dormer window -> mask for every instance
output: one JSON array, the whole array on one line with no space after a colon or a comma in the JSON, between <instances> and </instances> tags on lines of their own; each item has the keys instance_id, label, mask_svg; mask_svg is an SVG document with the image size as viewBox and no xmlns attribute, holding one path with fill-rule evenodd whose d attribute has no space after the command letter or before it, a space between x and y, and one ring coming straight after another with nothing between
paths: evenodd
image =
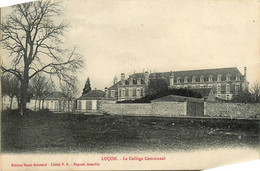
<instances>
[{"instance_id":1,"label":"dormer window","mask_svg":"<svg viewBox=\"0 0 260 171\"><path fill-rule=\"evenodd\" d=\"M203 76L200 77L200 82L204 82L205 81L205 77Z\"/></svg>"},{"instance_id":2,"label":"dormer window","mask_svg":"<svg viewBox=\"0 0 260 171\"><path fill-rule=\"evenodd\" d=\"M230 81L231 75L229 74L227 75L226 76L226 81Z\"/></svg>"},{"instance_id":3,"label":"dormer window","mask_svg":"<svg viewBox=\"0 0 260 171\"><path fill-rule=\"evenodd\" d=\"M217 76L217 81L220 82L222 81L222 76L220 75Z\"/></svg>"},{"instance_id":4,"label":"dormer window","mask_svg":"<svg viewBox=\"0 0 260 171\"><path fill-rule=\"evenodd\" d=\"M236 81L239 81L240 79L240 75L238 73L236 76Z\"/></svg>"},{"instance_id":5,"label":"dormer window","mask_svg":"<svg viewBox=\"0 0 260 171\"><path fill-rule=\"evenodd\" d=\"M209 75L209 82L213 82L213 75Z\"/></svg>"},{"instance_id":6,"label":"dormer window","mask_svg":"<svg viewBox=\"0 0 260 171\"><path fill-rule=\"evenodd\" d=\"M184 79L184 83L188 83L188 77L185 77Z\"/></svg>"},{"instance_id":7,"label":"dormer window","mask_svg":"<svg viewBox=\"0 0 260 171\"><path fill-rule=\"evenodd\" d=\"M180 83L181 82L181 78L179 77L177 77L177 83Z\"/></svg>"},{"instance_id":8,"label":"dormer window","mask_svg":"<svg viewBox=\"0 0 260 171\"><path fill-rule=\"evenodd\" d=\"M192 78L192 82L195 83L196 81L196 76L193 76Z\"/></svg>"}]
</instances>

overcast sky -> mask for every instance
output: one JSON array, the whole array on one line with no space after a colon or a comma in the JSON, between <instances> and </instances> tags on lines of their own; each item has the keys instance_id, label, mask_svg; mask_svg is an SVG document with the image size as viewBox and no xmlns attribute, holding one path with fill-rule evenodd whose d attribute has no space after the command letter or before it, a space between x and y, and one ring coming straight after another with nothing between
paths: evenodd
<instances>
[{"instance_id":1,"label":"overcast sky","mask_svg":"<svg viewBox=\"0 0 260 171\"><path fill-rule=\"evenodd\" d=\"M259 19L259 1L255 0L239 1L235 0L229 1L197 0L196 2L192 0L188 0L182 1L176 0L65 0L64 7L64 18L69 21L71 26L68 33L68 43L72 45L77 45L86 62L86 68L79 75L81 81L80 88L81 90L88 76L90 77L92 88L103 89L112 85L112 79L116 75L118 79L123 71L126 75L145 70L158 72L197 69L201 69L227 67L237 67L243 73L243 67L247 65L248 71L248 79L251 83L260 80L260 71L259 42L260 38Z\"/></svg>"}]
</instances>

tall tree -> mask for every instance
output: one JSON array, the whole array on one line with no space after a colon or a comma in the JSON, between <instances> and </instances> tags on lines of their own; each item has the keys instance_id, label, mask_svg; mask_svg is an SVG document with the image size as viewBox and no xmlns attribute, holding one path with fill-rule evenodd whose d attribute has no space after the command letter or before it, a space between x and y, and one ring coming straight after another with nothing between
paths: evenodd
<instances>
[{"instance_id":1,"label":"tall tree","mask_svg":"<svg viewBox=\"0 0 260 171\"><path fill-rule=\"evenodd\" d=\"M91 86L89 77L88 77L84 87L83 90L83 91L82 95L87 93L91 91Z\"/></svg>"},{"instance_id":2,"label":"tall tree","mask_svg":"<svg viewBox=\"0 0 260 171\"><path fill-rule=\"evenodd\" d=\"M60 46L64 46L63 38L65 29L67 28L68 24L64 22L59 22L61 18L57 18L61 15L61 3L48 0L41 0L33 2L16 5L12 6L12 12L4 18L1 26L2 34L1 41L4 49L9 53L9 57L12 61L11 66L1 66L2 71L11 73L17 77L21 83L20 104L21 116L26 106L26 101L27 97L29 80L38 74L45 73L56 76L63 81L67 81L75 78L75 72L83 66L84 62L81 57L76 51L75 48L71 50L67 50L67 48L63 48Z\"/></svg>"}]
</instances>

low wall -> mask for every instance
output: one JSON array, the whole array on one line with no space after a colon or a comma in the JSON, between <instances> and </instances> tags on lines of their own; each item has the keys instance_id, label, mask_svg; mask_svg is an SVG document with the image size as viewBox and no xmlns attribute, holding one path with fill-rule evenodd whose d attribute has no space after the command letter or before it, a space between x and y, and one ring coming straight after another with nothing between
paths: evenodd
<instances>
[{"instance_id":1,"label":"low wall","mask_svg":"<svg viewBox=\"0 0 260 171\"><path fill-rule=\"evenodd\" d=\"M155 115L170 116L182 116L186 115L186 107L187 103L186 102L182 103L174 102L160 102L158 103L154 102L150 105L152 105L152 113L157 114Z\"/></svg>"},{"instance_id":2,"label":"low wall","mask_svg":"<svg viewBox=\"0 0 260 171\"><path fill-rule=\"evenodd\" d=\"M133 103L129 104L102 104L102 112L104 113L118 115L151 115L151 108L152 110L151 104L147 103L148 104L138 103Z\"/></svg>"},{"instance_id":3,"label":"low wall","mask_svg":"<svg viewBox=\"0 0 260 171\"><path fill-rule=\"evenodd\" d=\"M235 103L207 103L206 106L206 115L209 116L213 116L217 117L221 116L223 117L240 118L251 118L260 117L260 104L253 104Z\"/></svg>"},{"instance_id":4,"label":"low wall","mask_svg":"<svg viewBox=\"0 0 260 171\"><path fill-rule=\"evenodd\" d=\"M176 116L185 115L186 113L186 103L162 102L164 103L131 103L125 104L127 103L115 104L102 104L102 112L104 113L118 115L145 115L149 116L153 115L168 116Z\"/></svg>"}]
</instances>

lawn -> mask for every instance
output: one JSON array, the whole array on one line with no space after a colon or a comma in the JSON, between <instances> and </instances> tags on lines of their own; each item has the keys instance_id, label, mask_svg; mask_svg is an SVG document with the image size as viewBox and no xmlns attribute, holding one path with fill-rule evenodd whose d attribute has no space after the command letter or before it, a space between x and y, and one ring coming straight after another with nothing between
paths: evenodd
<instances>
[{"instance_id":1,"label":"lawn","mask_svg":"<svg viewBox=\"0 0 260 171\"><path fill-rule=\"evenodd\" d=\"M205 148L226 147L238 147L259 148L259 120L224 119L206 118L180 118L158 117L145 117L123 116L71 114L54 114L50 112L37 113L29 112L22 117L16 111L2 112L1 137L2 152L7 153L28 153L37 152L41 153L70 152L98 152L102 153L109 152L120 152L149 151L167 151L171 150L174 151L193 150Z\"/></svg>"}]
</instances>

